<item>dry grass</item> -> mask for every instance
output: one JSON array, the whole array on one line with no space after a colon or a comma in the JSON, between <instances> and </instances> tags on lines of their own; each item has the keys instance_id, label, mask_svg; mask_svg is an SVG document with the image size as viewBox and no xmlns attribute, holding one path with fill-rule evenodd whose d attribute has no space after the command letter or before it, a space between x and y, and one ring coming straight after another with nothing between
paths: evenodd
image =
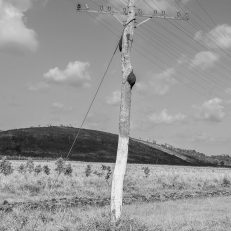
<instances>
[{"instance_id":1,"label":"dry grass","mask_svg":"<svg viewBox=\"0 0 231 231\"><path fill-rule=\"evenodd\" d=\"M231 209L229 205L230 203L231 197L222 198L199 199L163 202L149 203L139 203L131 205L127 205L123 207L123 219L119 230L124 231L145 231L218 231L231 231ZM108 206L102 208L89 207L69 209L61 208L55 211L50 211L32 210L28 211L21 208L14 209L14 211L10 213L0 213L0 230L9 230L13 231L20 230L31 231L36 222L36 231L72 231L76 230L97 231L108 231L112 230L110 225L109 208Z\"/></svg>"},{"instance_id":2,"label":"dry grass","mask_svg":"<svg viewBox=\"0 0 231 231\"><path fill-rule=\"evenodd\" d=\"M129 231L143 230L162 231L227 231L231 230L231 212L230 201L231 197L183 200L149 203L138 203L123 206L123 220L118 230ZM72 176L60 175L55 185L53 180L57 179L57 174L54 170L55 167L54 162L41 162L35 161L35 165L39 164L43 165L48 164L51 169L51 175L30 173L22 174L15 171L11 175L5 176L0 173L0 201L6 200L10 201L22 201L47 199L50 193L50 198L59 197L79 197L100 198L110 197L111 180L106 181L103 174L101 178L92 173L88 178L85 174L86 166L90 164L93 171L102 172L100 163L90 163L72 162L73 170ZM203 191L210 189L216 191L222 188L231 189L231 173L229 169L221 168L203 168L171 166L155 165L149 165L150 175L146 177L142 168L145 165L137 165L128 165L124 185L124 196L137 195L148 197L154 194L163 194L168 191L181 192L198 190ZM58 208L54 211L37 209L29 210L22 207L15 207L13 211L8 213L0 211L0 231L13 230L20 230L31 231L36 224L36 230L59 231L85 230L106 231L112 230L110 224L109 207L107 206L101 208L93 207L69 208L63 206ZM12 161L15 169L23 162ZM108 165L113 168L113 164L103 164Z\"/></svg>"},{"instance_id":3,"label":"dry grass","mask_svg":"<svg viewBox=\"0 0 231 231\"><path fill-rule=\"evenodd\" d=\"M101 164L95 163L90 163L72 162L73 170L72 177L61 174L58 178L57 182L54 184L55 179L57 179L57 174L54 170L55 167L54 162L35 162L35 165L39 164L43 165L48 164L51 169L51 174L48 176L43 173L38 174L34 173L21 174L15 170L12 175L5 176L0 173L0 201L5 199L11 201L43 199L47 199L49 192L51 197L71 197L75 196L80 197L99 197L104 198L110 196L111 179L108 181L105 180L105 173L101 178L92 173L88 178L85 174L85 169L88 164L92 165L93 172L96 170L102 173ZM128 165L124 185L124 196L136 195L140 195L148 197L156 193L161 193L171 191L181 192L188 191L201 190L201 191L209 189L218 190L223 187L230 188L231 186L231 173L229 169L221 168L203 168L171 166L155 165L148 166L150 169L150 175L146 178L143 169L144 165ZM17 168L21 162L13 162L13 166ZM113 164L104 164L110 166L113 168Z\"/></svg>"}]
</instances>

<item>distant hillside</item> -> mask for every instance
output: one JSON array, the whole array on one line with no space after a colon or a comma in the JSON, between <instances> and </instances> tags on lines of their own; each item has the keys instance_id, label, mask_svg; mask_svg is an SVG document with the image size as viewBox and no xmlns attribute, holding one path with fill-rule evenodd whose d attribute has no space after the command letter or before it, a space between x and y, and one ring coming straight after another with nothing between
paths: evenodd
<instances>
[{"instance_id":1,"label":"distant hillside","mask_svg":"<svg viewBox=\"0 0 231 231\"><path fill-rule=\"evenodd\" d=\"M58 127L53 126L49 127L40 127L19 129L4 131L0 133L0 155L15 156L21 156L37 158L49 158L66 157L69 150L73 142L75 136L78 131L78 128L66 127ZM118 136L114 134L98 131L82 129L69 157L72 160L98 162L115 162L117 149ZM160 150L147 145L132 139L130 139L129 146L129 153L128 162L131 163L154 164L187 165L192 165L188 161L173 155L168 154L166 151Z\"/></svg>"},{"instance_id":2,"label":"distant hillside","mask_svg":"<svg viewBox=\"0 0 231 231\"><path fill-rule=\"evenodd\" d=\"M49 127L34 127L22 129L17 129L0 132L0 155L12 156L11 158L23 157L42 158L57 158L61 156L65 158L70 148L79 129L78 128L68 127L51 126ZM94 130L82 129L68 159L79 161L100 162L115 162L118 142L118 135ZM130 137L128 163L153 164L184 165L212 165L193 157L184 155L169 149L163 146L131 138Z\"/></svg>"}]
</instances>

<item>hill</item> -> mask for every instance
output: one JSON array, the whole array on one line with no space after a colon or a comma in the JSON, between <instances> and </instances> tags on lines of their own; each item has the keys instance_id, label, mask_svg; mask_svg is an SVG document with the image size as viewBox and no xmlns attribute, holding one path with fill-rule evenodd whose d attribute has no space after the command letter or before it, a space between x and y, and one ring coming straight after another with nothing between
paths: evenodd
<instances>
[{"instance_id":1,"label":"hill","mask_svg":"<svg viewBox=\"0 0 231 231\"><path fill-rule=\"evenodd\" d=\"M65 158L67 155L79 129L71 127L50 126L48 127L35 127L2 131L0 134L0 155L5 155L14 158L20 157L45 158L57 158L61 156ZM115 162L117 149L118 135L94 130L82 129L74 146L69 156L69 159L78 161L101 162ZM151 144L147 142L130 138L129 149L128 163L153 164L185 165L209 165L202 162L195 158L183 155L164 147L162 147L156 144Z\"/></svg>"}]
</instances>

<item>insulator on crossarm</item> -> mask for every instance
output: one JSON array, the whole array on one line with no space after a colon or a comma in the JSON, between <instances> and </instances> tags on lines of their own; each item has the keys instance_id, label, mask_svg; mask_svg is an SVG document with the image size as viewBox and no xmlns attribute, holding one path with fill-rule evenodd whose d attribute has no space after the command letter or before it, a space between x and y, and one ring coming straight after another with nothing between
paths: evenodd
<instances>
[{"instance_id":1,"label":"insulator on crossarm","mask_svg":"<svg viewBox=\"0 0 231 231\"><path fill-rule=\"evenodd\" d=\"M77 4L77 10L80 10L81 8L81 4Z\"/></svg>"},{"instance_id":2,"label":"insulator on crossarm","mask_svg":"<svg viewBox=\"0 0 231 231\"><path fill-rule=\"evenodd\" d=\"M165 11L162 11L162 15L165 15Z\"/></svg>"},{"instance_id":3,"label":"insulator on crossarm","mask_svg":"<svg viewBox=\"0 0 231 231\"><path fill-rule=\"evenodd\" d=\"M189 14L187 13L185 13L185 17L188 19L189 18Z\"/></svg>"},{"instance_id":4,"label":"insulator on crossarm","mask_svg":"<svg viewBox=\"0 0 231 231\"><path fill-rule=\"evenodd\" d=\"M177 12L177 17L181 17L181 13L179 12Z\"/></svg>"},{"instance_id":5,"label":"insulator on crossarm","mask_svg":"<svg viewBox=\"0 0 231 231\"><path fill-rule=\"evenodd\" d=\"M156 15L158 13L157 10L154 10L154 14Z\"/></svg>"},{"instance_id":6,"label":"insulator on crossarm","mask_svg":"<svg viewBox=\"0 0 231 231\"><path fill-rule=\"evenodd\" d=\"M107 9L109 10L107 11L111 11L111 7L109 5Z\"/></svg>"},{"instance_id":7,"label":"insulator on crossarm","mask_svg":"<svg viewBox=\"0 0 231 231\"><path fill-rule=\"evenodd\" d=\"M126 13L126 8L123 8L123 12Z\"/></svg>"},{"instance_id":8,"label":"insulator on crossarm","mask_svg":"<svg viewBox=\"0 0 231 231\"><path fill-rule=\"evenodd\" d=\"M140 9L138 9L138 13L141 14L142 14L142 10Z\"/></svg>"},{"instance_id":9,"label":"insulator on crossarm","mask_svg":"<svg viewBox=\"0 0 231 231\"><path fill-rule=\"evenodd\" d=\"M100 6L100 10L102 11L104 7L102 6Z\"/></svg>"}]
</instances>

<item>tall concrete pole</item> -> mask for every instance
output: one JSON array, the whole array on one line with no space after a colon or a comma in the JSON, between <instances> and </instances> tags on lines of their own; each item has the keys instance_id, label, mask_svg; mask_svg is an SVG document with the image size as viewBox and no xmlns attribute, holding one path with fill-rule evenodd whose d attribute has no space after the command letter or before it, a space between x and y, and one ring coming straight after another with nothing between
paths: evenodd
<instances>
[{"instance_id":1,"label":"tall concrete pole","mask_svg":"<svg viewBox=\"0 0 231 231\"><path fill-rule=\"evenodd\" d=\"M112 221L116 222L120 220L122 208L123 188L124 174L125 176L128 154L129 137L130 127L130 117L131 99L131 95L132 87L135 82L135 76L133 75L130 57L133 37L134 27L135 11L134 0L128 0L128 14L127 19L122 37L122 52L121 56L122 62L122 77L121 100L119 122L119 136L117 154L116 162L113 175L111 194L111 213Z\"/></svg>"}]
</instances>

